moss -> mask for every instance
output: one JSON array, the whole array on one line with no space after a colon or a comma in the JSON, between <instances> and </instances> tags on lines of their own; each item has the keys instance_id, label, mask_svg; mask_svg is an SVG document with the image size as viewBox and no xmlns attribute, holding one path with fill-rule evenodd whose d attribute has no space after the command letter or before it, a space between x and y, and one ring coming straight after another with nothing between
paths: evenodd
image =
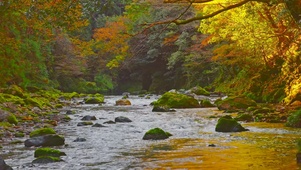
<instances>
[{"instance_id":1,"label":"moss","mask_svg":"<svg viewBox=\"0 0 301 170\"><path fill-rule=\"evenodd\" d=\"M210 93L206 90L203 88L199 86L193 88L192 87L191 92L196 94L197 95L201 95L210 96Z\"/></svg>"},{"instance_id":2,"label":"moss","mask_svg":"<svg viewBox=\"0 0 301 170\"><path fill-rule=\"evenodd\" d=\"M200 101L201 107L206 107L204 108L211 107L215 107L215 105L211 103L209 99L204 99Z\"/></svg>"},{"instance_id":3,"label":"moss","mask_svg":"<svg viewBox=\"0 0 301 170\"><path fill-rule=\"evenodd\" d=\"M247 122L252 121L253 121L253 119L252 115L248 114L239 114L235 119L235 120L240 121L249 121Z\"/></svg>"},{"instance_id":4,"label":"moss","mask_svg":"<svg viewBox=\"0 0 301 170\"><path fill-rule=\"evenodd\" d=\"M6 122L0 122L0 127L11 127L12 125L10 123Z\"/></svg>"},{"instance_id":5,"label":"moss","mask_svg":"<svg viewBox=\"0 0 301 170\"><path fill-rule=\"evenodd\" d=\"M155 102L152 103L156 106L167 106L171 108L195 108L200 107L199 102L195 99L192 97L182 94L175 93L171 92L168 92L164 94Z\"/></svg>"},{"instance_id":6,"label":"moss","mask_svg":"<svg viewBox=\"0 0 301 170\"><path fill-rule=\"evenodd\" d=\"M38 158L39 157L47 156L56 157L64 156L66 155L65 153L58 150L46 147L47 148L40 148L36 149L34 153L34 157Z\"/></svg>"},{"instance_id":7,"label":"moss","mask_svg":"<svg viewBox=\"0 0 301 170\"><path fill-rule=\"evenodd\" d=\"M297 145L298 153L301 153L301 139L298 139L297 141Z\"/></svg>"},{"instance_id":8,"label":"moss","mask_svg":"<svg viewBox=\"0 0 301 170\"><path fill-rule=\"evenodd\" d=\"M5 90L4 89L4 93L10 94L16 96L20 97L21 98L25 98L26 95L25 94L23 89L16 85L11 85L10 87Z\"/></svg>"},{"instance_id":9,"label":"moss","mask_svg":"<svg viewBox=\"0 0 301 170\"><path fill-rule=\"evenodd\" d=\"M143 138L143 140L159 140L166 139L171 136L173 135L168 132L166 132L159 128L153 128L146 132Z\"/></svg>"},{"instance_id":10,"label":"moss","mask_svg":"<svg viewBox=\"0 0 301 170\"><path fill-rule=\"evenodd\" d=\"M57 104L56 103L55 108L63 108L63 104Z\"/></svg>"},{"instance_id":11,"label":"moss","mask_svg":"<svg viewBox=\"0 0 301 170\"><path fill-rule=\"evenodd\" d=\"M262 114L267 113L274 112L274 110L269 108L263 107L265 108L260 108L253 111L253 115Z\"/></svg>"},{"instance_id":12,"label":"moss","mask_svg":"<svg viewBox=\"0 0 301 170\"><path fill-rule=\"evenodd\" d=\"M49 128L42 128L35 130L30 133L30 137L43 136L41 135L51 134L55 134L57 133L53 130L55 129Z\"/></svg>"},{"instance_id":13,"label":"moss","mask_svg":"<svg viewBox=\"0 0 301 170\"><path fill-rule=\"evenodd\" d=\"M99 104L104 102L104 97L102 96L100 97L88 97L84 99L84 102L87 104Z\"/></svg>"},{"instance_id":14,"label":"moss","mask_svg":"<svg viewBox=\"0 0 301 170\"><path fill-rule=\"evenodd\" d=\"M253 106L257 106L256 102L253 100L243 96L232 96L234 97L229 97L219 102L218 107L221 110L232 110L243 109L247 109L249 107Z\"/></svg>"},{"instance_id":15,"label":"moss","mask_svg":"<svg viewBox=\"0 0 301 170\"><path fill-rule=\"evenodd\" d=\"M15 115L13 114L11 114L7 117L7 121L11 124L13 124L17 125L18 123L18 121Z\"/></svg>"},{"instance_id":16,"label":"moss","mask_svg":"<svg viewBox=\"0 0 301 170\"><path fill-rule=\"evenodd\" d=\"M16 137L25 137L25 134L21 132L17 132L13 135Z\"/></svg>"},{"instance_id":17,"label":"moss","mask_svg":"<svg viewBox=\"0 0 301 170\"><path fill-rule=\"evenodd\" d=\"M286 126L290 127L301 128L301 109L298 110L294 112L288 117L287 121Z\"/></svg>"},{"instance_id":18,"label":"moss","mask_svg":"<svg viewBox=\"0 0 301 170\"><path fill-rule=\"evenodd\" d=\"M43 108L43 104L38 100L35 98L27 98L23 100L25 101L24 102L28 105L32 105L31 106L40 108L41 110Z\"/></svg>"}]
</instances>

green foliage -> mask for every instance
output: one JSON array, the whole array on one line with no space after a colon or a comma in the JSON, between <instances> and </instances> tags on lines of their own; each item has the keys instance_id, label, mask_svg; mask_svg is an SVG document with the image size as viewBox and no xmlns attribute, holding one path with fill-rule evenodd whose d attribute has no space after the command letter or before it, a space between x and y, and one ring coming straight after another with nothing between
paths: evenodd
<instances>
[{"instance_id":1,"label":"green foliage","mask_svg":"<svg viewBox=\"0 0 301 170\"><path fill-rule=\"evenodd\" d=\"M301 109L298 110L294 112L288 117L287 121L286 126L297 128L301 128Z\"/></svg>"},{"instance_id":2,"label":"green foliage","mask_svg":"<svg viewBox=\"0 0 301 170\"><path fill-rule=\"evenodd\" d=\"M41 129L37 129L33 131L29 134L31 138L33 137L45 135L50 134L56 134L55 130L51 128L39 128Z\"/></svg>"}]
</instances>

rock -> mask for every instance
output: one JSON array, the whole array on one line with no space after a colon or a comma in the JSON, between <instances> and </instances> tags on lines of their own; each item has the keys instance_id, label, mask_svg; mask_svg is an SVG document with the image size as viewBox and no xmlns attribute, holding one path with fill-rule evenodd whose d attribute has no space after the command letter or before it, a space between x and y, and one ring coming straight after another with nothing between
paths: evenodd
<instances>
[{"instance_id":1,"label":"rock","mask_svg":"<svg viewBox=\"0 0 301 170\"><path fill-rule=\"evenodd\" d=\"M220 132L235 132L248 131L248 129L243 128L237 121L230 116L224 116L219 119L215 129L215 131Z\"/></svg>"},{"instance_id":2,"label":"rock","mask_svg":"<svg viewBox=\"0 0 301 170\"><path fill-rule=\"evenodd\" d=\"M44 164L58 162L63 161L62 159L58 157L44 156L42 157L40 157L32 161L32 163L40 164Z\"/></svg>"},{"instance_id":3,"label":"rock","mask_svg":"<svg viewBox=\"0 0 301 170\"><path fill-rule=\"evenodd\" d=\"M55 134L57 133L53 130L55 129L49 128L39 128L41 129L37 129L31 132L30 135L31 138L34 137L45 135L50 134Z\"/></svg>"},{"instance_id":4,"label":"rock","mask_svg":"<svg viewBox=\"0 0 301 170\"><path fill-rule=\"evenodd\" d=\"M131 102L127 99L121 99L116 101L116 105L131 105Z\"/></svg>"},{"instance_id":5,"label":"rock","mask_svg":"<svg viewBox=\"0 0 301 170\"><path fill-rule=\"evenodd\" d=\"M0 170L13 170L10 166L6 164L4 160L1 158L0 159Z\"/></svg>"},{"instance_id":6,"label":"rock","mask_svg":"<svg viewBox=\"0 0 301 170\"><path fill-rule=\"evenodd\" d=\"M197 95L201 95L210 96L210 93L206 90L203 88L199 86L195 86L197 87L193 87L191 90L190 88L191 92L192 93L193 93Z\"/></svg>"},{"instance_id":7,"label":"rock","mask_svg":"<svg viewBox=\"0 0 301 170\"><path fill-rule=\"evenodd\" d=\"M252 116L253 115L247 114L239 114L235 119L235 120L240 121L245 121L249 122L254 120Z\"/></svg>"},{"instance_id":8,"label":"rock","mask_svg":"<svg viewBox=\"0 0 301 170\"><path fill-rule=\"evenodd\" d=\"M115 122L131 122L133 121L129 119L129 118L121 116L115 118Z\"/></svg>"},{"instance_id":9,"label":"rock","mask_svg":"<svg viewBox=\"0 0 301 170\"><path fill-rule=\"evenodd\" d=\"M72 142L85 142L87 140L84 138L77 138Z\"/></svg>"},{"instance_id":10,"label":"rock","mask_svg":"<svg viewBox=\"0 0 301 170\"><path fill-rule=\"evenodd\" d=\"M33 131L29 134L31 136L29 137L34 137L41 136L49 134L55 134L57 133L53 130L55 129L49 128L39 128L41 129L37 129Z\"/></svg>"},{"instance_id":11,"label":"rock","mask_svg":"<svg viewBox=\"0 0 301 170\"><path fill-rule=\"evenodd\" d=\"M40 136L30 138L30 139L25 140L24 145L25 143L25 147L29 147L33 146L37 147L42 146L46 147L47 146L60 146L65 144L65 140L64 137L58 135L52 134L48 135Z\"/></svg>"},{"instance_id":12,"label":"rock","mask_svg":"<svg viewBox=\"0 0 301 170\"><path fill-rule=\"evenodd\" d=\"M111 120L109 121L104 122L104 124L116 124L116 122L115 122Z\"/></svg>"},{"instance_id":13,"label":"rock","mask_svg":"<svg viewBox=\"0 0 301 170\"><path fill-rule=\"evenodd\" d=\"M167 106L171 108L196 108L200 107L199 102L194 98L193 97L182 94L175 93L171 92L166 92L168 93L163 94L158 100L152 103L155 106Z\"/></svg>"},{"instance_id":14,"label":"rock","mask_svg":"<svg viewBox=\"0 0 301 170\"><path fill-rule=\"evenodd\" d=\"M152 112L175 112L175 110L173 109L171 109L167 106L154 106L152 110Z\"/></svg>"},{"instance_id":15,"label":"rock","mask_svg":"<svg viewBox=\"0 0 301 170\"><path fill-rule=\"evenodd\" d=\"M66 112L67 115L71 115L76 114L76 111L68 110Z\"/></svg>"},{"instance_id":16,"label":"rock","mask_svg":"<svg viewBox=\"0 0 301 170\"><path fill-rule=\"evenodd\" d=\"M9 114L7 111L0 109L0 122L2 122L6 120L8 119L6 118L10 115Z\"/></svg>"},{"instance_id":17,"label":"rock","mask_svg":"<svg viewBox=\"0 0 301 170\"><path fill-rule=\"evenodd\" d=\"M94 127L108 127L101 124L97 123L91 126Z\"/></svg>"},{"instance_id":18,"label":"rock","mask_svg":"<svg viewBox=\"0 0 301 170\"><path fill-rule=\"evenodd\" d=\"M104 103L104 97L102 96L98 96L100 97L89 97L84 99L85 104L99 104Z\"/></svg>"},{"instance_id":19,"label":"rock","mask_svg":"<svg viewBox=\"0 0 301 170\"><path fill-rule=\"evenodd\" d=\"M248 107L255 106L257 105L255 101L246 97L242 96L235 96L233 97L229 97L223 100L218 102L217 105L219 110L225 110L227 111L243 109L244 110L248 108Z\"/></svg>"},{"instance_id":20,"label":"rock","mask_svg":"<svg viewBox=\"0 0 301 170\"><path fill-rule=\"evenodd\" d=\"M93 122L80 122L76 125L79 126L84 126L93 125Z\"/></svg>"},{"instance_id":21,"label":"rock","mask_svg":"<svg viewBox=\"0 0 301 170\"><path fill-rule=\"evenodd\" d=\"M216 147L216 145L214 144L210 144L207 146L212 147Z\"/></svg>"},{"instance_id":22,"label":"rock","mask_svg":"<svg viewBox=\"0 0 301 170\"><path fill-rule=\"evenodd\" d=\"M85 116L80 120L96 120L98 119L94 116L91 116L87 115Z\"/></svg>"},{"instance_id":23,"label":"rock","mask_svg":"<svg viewBox=\"0 0 301 170\"><path fill-rule=\"evenodd\" d=\"M209 99L204 99L200 101L200 103L201 107L205 108L212 107L217 107L215 105L211 103Z\"/></svg>"},{"instance_id":24,"label":"rock","mask_svg":"<svg viewBox=\"0 0 301 170\"><path fill-rule=\"evenodd\" d=\"M55 157L66 156L66 154L65 153L55 149L49 148L39 148L37 149L36 149L34 153L34 157L38 158L39 157L48 156Z\"/></svg>"},{"instance_id":25,"label":"rock","mask_svg":"<svg viewBox=\"0 0 301 170\"><path fill-rule=\"evenodd\" d=\"M143 140L163 140L168 138L173 135L169 134L171 133L166 132L159 128L155 128L153 129L149 129L151 130L147 131L143 137Z\"/></svg>"}]
</instances>

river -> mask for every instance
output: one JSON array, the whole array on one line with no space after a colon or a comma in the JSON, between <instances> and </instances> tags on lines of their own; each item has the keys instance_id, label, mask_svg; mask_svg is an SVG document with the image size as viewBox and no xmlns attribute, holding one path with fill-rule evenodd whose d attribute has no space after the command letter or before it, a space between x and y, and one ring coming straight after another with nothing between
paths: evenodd
<instances>
[{"instance_id":1,"label":"river","mask_svg":"<svg viewBox=\"0 0 301 170\"><path fill-rule=\"evenodd\" d=\"M21 144L3 146L2 152L6 152L7 158L5 159L6 163L14 169L37 170L47 169L78 170L107 170L174 169L206 169L210 170L221 169L242 169L287 170L301 169L296 163L296 139L300 138L300 129L288 128L282 124L260 123L243 123L242 125L251 131L236 133L219 133L214 131L217 122L217 118L209 118L209 116L218 116L226 114L221 112L216 108L176 109L176 112L153 112L150 103L158 98L158 96L153 96L149 99L130 96L131 106L115 106L115 101L121 98L121 96L105 96L105 104L101 105L79 105L68 109L75 110L76 114L70 116L72 120L67 123L59 124L55 129L57 133L64 136L66 145L59 147L54 147L66 153L62 158L64 162L37 165L29 163L34 159L33 155L35 148L26 148ZM92 123L102 123L106 121L113 120L119 116L125 116L133 121L129 123L103 124L107 127L77 126L81 118L86 115L94 116L99 118ZM155 141L148 141L142 140L144 133L150 129L158 127L174 135L167 140ZM72 142L78 137L87 139L85 142Z\"/></svg>"}]
</instances>

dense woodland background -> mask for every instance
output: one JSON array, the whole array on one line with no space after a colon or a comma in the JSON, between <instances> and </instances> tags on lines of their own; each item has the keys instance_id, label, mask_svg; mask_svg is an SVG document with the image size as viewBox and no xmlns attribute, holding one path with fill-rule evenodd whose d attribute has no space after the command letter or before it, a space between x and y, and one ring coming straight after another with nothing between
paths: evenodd
<instances>
[{"instance_id":1,"label":"dense woodland background","mask_svg":"<svg viewBox=\"0 0 301 170\"><path fill-rule=\"evenodd\" d=\"M192 4L187 1L139 0L41 0L37 1L27 0L6 0L0 2L0 78L0 87L6 87L14 84L23 87L56 88L66 92L101 93L113 94L127 91L132 92L144 90L158 93L173 89L189 88L199 85L209 90L231 94L244 94L260 102L284 102L288 104L301 99L301 1L297 0L215 0L205 3L199 0Z\"/></svg>"}]
</instances>

